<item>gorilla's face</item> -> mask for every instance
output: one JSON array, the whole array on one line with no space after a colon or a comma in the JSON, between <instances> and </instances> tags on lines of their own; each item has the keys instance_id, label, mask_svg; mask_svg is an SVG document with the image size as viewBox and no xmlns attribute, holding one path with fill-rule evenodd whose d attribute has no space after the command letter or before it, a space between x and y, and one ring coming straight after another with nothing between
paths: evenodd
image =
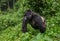
<instances>
[{"instance_id":1,"label":"gorilla's face","mask_svg":"<svg viewBox=\"0 0 60 41\"><path fill-rule=\"evenodd\" d=\"M26 15L29 20L32 16L32 12L31 11L27 11L25 17Z\"/></svg>"}]
</instances>

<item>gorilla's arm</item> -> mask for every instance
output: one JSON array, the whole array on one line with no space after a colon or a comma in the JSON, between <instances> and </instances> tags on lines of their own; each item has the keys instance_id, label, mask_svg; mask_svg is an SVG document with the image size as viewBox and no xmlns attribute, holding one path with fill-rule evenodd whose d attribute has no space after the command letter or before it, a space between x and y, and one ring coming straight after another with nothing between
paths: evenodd
<instances>
[{"instance_id":1,"label":"gorilla's arm","mask_svg":"<svg viewBox=\"0 0 60 41\"><path fill-rule=\"evenodd\" d=\"M25 32L27 31L27 18L26 15L23 19L22 27L22 31Z\"/></svg>"}]
</instances>

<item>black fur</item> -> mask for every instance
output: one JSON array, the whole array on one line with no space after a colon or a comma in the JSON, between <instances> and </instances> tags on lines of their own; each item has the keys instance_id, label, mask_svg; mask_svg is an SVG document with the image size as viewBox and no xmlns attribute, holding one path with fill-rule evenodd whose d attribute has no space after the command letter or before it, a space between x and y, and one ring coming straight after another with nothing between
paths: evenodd
<instances>
[{"instance_id":1,"label":"black fur","mask_svg":"<svg viewBox=\"0 0 60 41\"><path fill-rule=\"evenodd\" d=\"M46 30L46 26L43 26L47 24L43 24L43 22L41 16L38 14L31 11L33 10L27 10L25 13L23 20L22 27L22 31L25 32L27 31L27 23L28 23L35 29L39 29L41 33L44 33Z\"/></svg>"}]
</instances>

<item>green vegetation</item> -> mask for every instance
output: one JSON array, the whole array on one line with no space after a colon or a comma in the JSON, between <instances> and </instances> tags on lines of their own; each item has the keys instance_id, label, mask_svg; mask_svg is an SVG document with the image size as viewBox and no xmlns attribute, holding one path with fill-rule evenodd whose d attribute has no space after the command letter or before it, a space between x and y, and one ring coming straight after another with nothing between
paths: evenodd
<instances>
[{"instance_id":1,"label":"green vegetation","mask_svg":"<svg viewBox=\"0 0 60 41\"><path fill-rule=\"evenodd\" d=\"M16 1L12 9L8 7L6 11L1 11L1 7L0 10L0 41L60 41L60 0L19 0L17 1ZM47 25L47 29L45 33L42 34L38 31L40 30L37 30L33 29L28 23L27 29L28 27L28 32L24 33L21 31L22 25L22 20L25 10L28 10L26 9L31 9L36 12L38 12L38 13L46 18ZM2 0L3 2L0 2L1 3L0 6L4 5L3 4L4 1L7 2L6 0ZM41 1L41 2L40 3L40 1ZM5 4L6 3L4 3L4 4ZM42 4L42 5L41 6L41 4ZM6 8L5 7L5 9L6 9Z\"/></svg>"}]
</instances>

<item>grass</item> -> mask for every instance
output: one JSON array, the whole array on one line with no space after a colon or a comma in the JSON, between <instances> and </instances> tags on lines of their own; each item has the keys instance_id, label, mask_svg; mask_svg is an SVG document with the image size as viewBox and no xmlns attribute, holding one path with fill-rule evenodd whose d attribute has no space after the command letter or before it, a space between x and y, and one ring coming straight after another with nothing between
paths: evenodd
<instances>
[{"instance_id":1,"label":"grass","mask_svg":"<svg viewBox=\"0 0 60 41\"><path fill-rule=\"evenodd\" d=\"M1 13L0 13L0 41L60 41L60 25L58 23L60 22L58 21L60 17L59 16L60 15L60 12L58 12L56 17L49 17L49 16L47 17L46 21L47 21L47 27L46 27L46 32L42 34L39 32L39 30L36 30L31 27L31 25L30 25L29 24L27 25L28 32L24 33L21 30L22 29L22 18L23 18L24 12L27 9L28 9L27 6L23 7L23 4L24 4L25 0L21 1L21 3L19 4L19 3L17 2L18 5L20 6L19 9L16 11L15 10L10 10L6 12L2 12L0 11ZM20 4L22 4L20 5Z\"/></svg>"},{"instance_id":2,"label":"grass","mask_svg":"<svg viewBox=\"0 0 60 41\"><path fill-rule=\"evenodd\" d=\"M23 11L22 13L18 12L20 13L16 12L13 12L13 14L11 13L8 14L8 13L0 16L0 27L1 25L0 29L1 27L0 31L1 29L0 34L0 41L60 41L60 29L58 25L54 24L54 22L52 22L54 17L51 18L47 20L47 29L45 33L42 34L38 31L40 30L37 30L33 29L28 23L28 27L26 28L28 28L28 32L24 33L21 31L22 25Z\"/></svg>"}]
</instances>

